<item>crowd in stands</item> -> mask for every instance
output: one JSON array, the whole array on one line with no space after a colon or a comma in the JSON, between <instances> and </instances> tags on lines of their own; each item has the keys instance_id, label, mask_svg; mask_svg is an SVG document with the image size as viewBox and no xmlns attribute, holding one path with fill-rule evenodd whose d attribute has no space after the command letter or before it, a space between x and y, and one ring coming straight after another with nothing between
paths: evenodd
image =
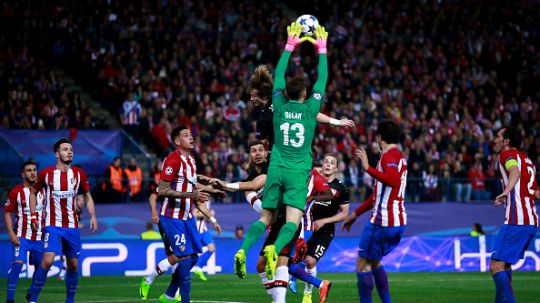
<instances>
[{"instance_id":1,"label":"crowd in stands","mask_svg":"<svg viewBox=\"0 0 540 303\"><path fill-rule=\"evenodd\" d=\"M409 201L488 200L499 190L497 159L490 147L497 130L504 125L511 124L523 128L524 144L533 162L540 164L540 25L540 4L535 1L499 1L495 4L479 1L335 1L297 1L288 8L302 14L307 6L329 32L329 77L326 99L320 111L337 118L346 117L356 121L356 127L347 130L321 124L313 144L318 153L339 152L342 176L354 190L353 199L364 199L371 191L371 179L362 170L352 155L357 146L366 146L374 166L378 158L378 147L373 143L375 126L382 119L389 118L400 122L403 134L402 147L409 158ZM74 123L72 100L79 100L63 90L62 82L37 55L42 45L49 45L48 55L77 79L112 111L116 113L128 133L163 157L171 150L170 131L175 125L188 124L195 135L201 173L233 180L243 177L247 142L254 138L256 109L249 101L248 80L255 67L263 63L272 68L277 62L286 38L285 29L294 16L285 16L282 4L250 1L142 1L134 3L86 0L66 1L56 5L12 2L5 6L2 14L21 17L16 23L28 34L18 41L22 47L9 52L4 38L0 59L2 79L0 110L2 126L40 128L39 122L20 122L28 115L38 118L55 106L58 111L45 124L50 128L58 127L56 115L61 111L70 117L66 124ZM316 51L306 44L291 59L289 75L304 75L311 85L316 77ZM33 92L33 103L21 98Z\"/></svg>"}]
</instances>

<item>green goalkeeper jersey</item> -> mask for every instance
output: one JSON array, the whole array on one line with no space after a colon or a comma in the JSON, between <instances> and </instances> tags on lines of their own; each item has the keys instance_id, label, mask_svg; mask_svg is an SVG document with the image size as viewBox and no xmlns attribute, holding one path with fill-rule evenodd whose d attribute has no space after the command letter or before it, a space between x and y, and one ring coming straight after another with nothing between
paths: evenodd
<instances>
[{"instance_id":1,"label":"green goalkeeper jersey","mask_svg":"<svg viewBox=\"0 0 540 303\"><path fill-rule=\"evenodd\" d=\"M280 59L275 72L272 100L272 104L274 112L273 122L274 134L275 138L271 156L270 166L304 170L310 170L312 166L312 156L311 147L314 136L316 124L316 118L323 100L328 76L326 54L319 54L318 79L314 85L313 90L306 98L303 103L293 100L289 100L285 95L286 82L284 78L291 52L285 50Z\"/></svg>"}]
</instances>

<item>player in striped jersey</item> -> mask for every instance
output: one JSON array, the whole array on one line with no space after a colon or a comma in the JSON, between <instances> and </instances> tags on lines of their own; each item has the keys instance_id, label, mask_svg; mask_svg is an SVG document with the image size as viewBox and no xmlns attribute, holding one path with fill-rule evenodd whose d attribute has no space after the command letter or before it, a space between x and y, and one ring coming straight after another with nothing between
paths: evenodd
<instances>
[{"instance_id":1,"label":"player in striped jersey","mask_svg":"<svg viewBox=\"0 0 540 303\"><path fill-rule=\"evenodd\" d=\"M57 161L56 165L45 169L40 172L30 194L31 224L36 231L39 227L38 221L36 193L44 189L45 196L44 253L41 264L35 272L30 290L29 302L37 302L39 294L45 283L47 275L56 255L65 254L67 261L67 271L65 279L66 285L66 303L74 302L78 281L78 260L81 248L80 233L76 211L76 196L81 193L85 196L87 209L90 216L90 228L93 233L98 228L93 199L90 193L90 187L85 172L81 169L71 165L73 158L72 142L68 139L64 138L57 141L53 148Z\"/></svg>"},{"instance_id":2,"label":"player in striped jersey","mask_svg":"<svg viewBox=\"0 0 540 303\"><path fill-rule=\"evenodd\" d=\"M498 131L494 144L494 151L499 154L499 167L504 190L495 200L495 205L505 204L505 220L495 240L490 263L490 271L496 286L496 302L516 302L513 293L511 284L512 280L512 272L511 265L523 258L526 249L534 238L538 228L538 217L535 207L535 198L540 198L536 176L535 166L527 155L519 151L522 141L521 131L514 127L505 127Z\"/></svg>"},{"instance_id":3,"label":"player in striped jersey","mask_svg":"<svg viewBox=\"0 0 540 303\"><path fill-rule=\"evenodd\" d=\"M13 245L13 263L8 273L7 282L7 303L14 302L15 291L19 280L19 275L23 267L27 262L27 253L30 253L30 264L36 267L41 263L43 252L42 231L43 209L43 192L37 193L37 207L36 205L38 228L35 230L32 229L31 224L29 198L30 192L30 188L36 182L37 176L36 163L32 160L23 162L21 175L23 179L23 183L16 186L9 192L7 199L4 205L4 215L6 227L10 240ZM13 215L15 215L16 221L16 226L13 225Z\"/></svg>"},{"instance_id":4,"label":"player in striped jersey","mask_svg":"<svg viewBox=\"0 0 540 303\"><path fill-rule=\"evenodd\" d=\"M351 226L360 214L372 209L371 219L366 225L360 239L357 263L357 286L361 303L372 302L372 293L374 280L379 295L383 303L391 302L387 275L381 263L382 258L393 250L399 243L407 223L407 218L404 206L404 196L406 184L407 165L406 160L397 146L400 134L399 125L392 121L386 120L380 122L377 129L376 140L383 152L376 168L370 167L367 155L363 147L356 151L356 155L360 158L363 167L375 180L374 192L369 198L344 220L342 230L350 231Z\"/></svg>"},{"instance_id":5,"label":"player in striped jersey","mask_svg":"<svg viewBox=\"0 0 540 303\"><path fill-rule=\"evenodd\" d=\"M174 297L177 289L180 288L180 294L183 301L190 301L191 276L190 271L197 261L198 253L202 253L202 248L196 225L192 213L193 205L214 225L214 228L221 234L221 228L216 219L211 214L204 204L210 197L210 193L221 193L217 190L210 186L204 186L198 182L195 160L191 153L194 147L194 141L190 130L185 126L178 126L171 132L171 138L176 146L175 150L166 157L160 177L158 196L164 198L160 212L159 222L164 232L162 235L167 238L174 254L178 259L177 266L170 284L165 294L160 296L159 302L174 302ZM200 181L208 183L212 180L204 176L199 176Z\"/></svg>"}]
</instances>

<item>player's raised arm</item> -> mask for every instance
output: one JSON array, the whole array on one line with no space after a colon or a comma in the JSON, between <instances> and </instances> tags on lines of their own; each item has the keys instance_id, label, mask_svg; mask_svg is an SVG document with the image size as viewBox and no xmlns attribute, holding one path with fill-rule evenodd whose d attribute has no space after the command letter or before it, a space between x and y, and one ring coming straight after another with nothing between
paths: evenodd
<instances>
[{"instance_id":1,"label":"player's raised arm","mask_svg":"<svg viewBox=\"0 0 540 303\"><path fill-rule=\"evenodd\" d=\"M310 38L306 38L306 40L311 42L317 49L319 54L318 77L313 87L313 91L323 93L325 90L328 77L327 49L327 43L328 33L323 26L318 25L315 29L315 35L316 39Z\"/></svg>"},{"instance_id":2,"label":"player's raised arm","mask_svg":"<svg viewBox=\"0 0 540 303\"><path fill-rule=\"evenodd\" d=\"M288 35L287 42L285 46L285 49L281 56L275 71L273 91L280 90L284 90L286 87L286 82L285 75L291 53L292 53L297 45L301 43L300 39L300 35L302 31L301 25L297 22L293 22L287 27L287 31Z\"/></svg>"}]
</instances>

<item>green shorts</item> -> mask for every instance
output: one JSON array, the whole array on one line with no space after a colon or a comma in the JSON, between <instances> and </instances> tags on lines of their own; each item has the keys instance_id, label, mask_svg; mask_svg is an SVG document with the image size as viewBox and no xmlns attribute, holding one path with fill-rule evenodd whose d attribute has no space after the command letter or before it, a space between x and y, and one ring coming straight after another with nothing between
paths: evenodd
<instances>
[{"instance_id":1,"label":"green shorts","mask_svg":"<svg viewBox=\"0 0 540 303\"><path fill-rule=\"evenodd\" d=\"M268 209L277 209L281 203L294 207L303 211L306 205L306 198L308 191L308 182L310 175L310 170L296 170L286 169L279 167L269 167L264 189L264 193L262 203L262 207Z\"/></svg>"}]
</instances>

